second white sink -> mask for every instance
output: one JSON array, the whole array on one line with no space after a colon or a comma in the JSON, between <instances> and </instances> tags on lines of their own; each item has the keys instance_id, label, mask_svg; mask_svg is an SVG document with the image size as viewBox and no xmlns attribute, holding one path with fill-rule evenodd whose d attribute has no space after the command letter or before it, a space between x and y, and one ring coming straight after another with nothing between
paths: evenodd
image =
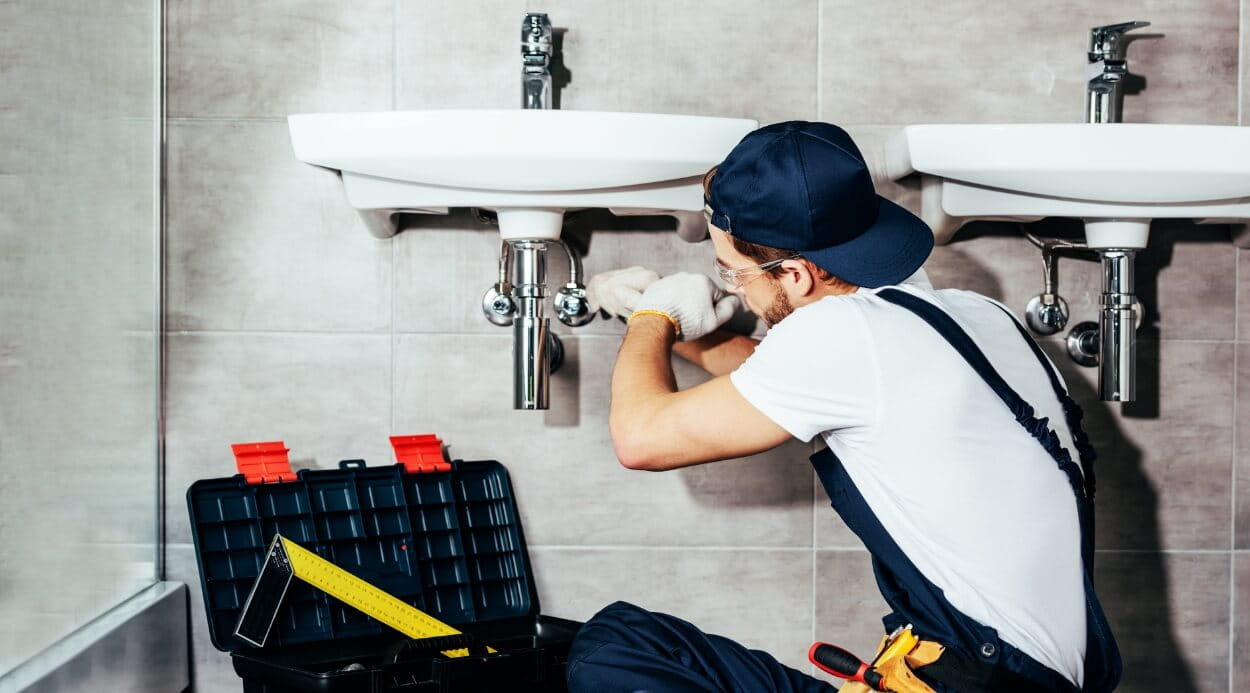
<instances>
[{"instance_id":1,"label":"second white sink","mask_svg":"<svg viewBox=\"0 0 1250 693\"><path fill-rule=\"evenodd\" d=\"M1242 222L1250 217L1250 127L1146 124L953 124L907 126L886 143L886 172L894 180L921 174L922 217L932 226L938 243L945 243L964 222L975 219L1033 221L1050 215L1086 219L1091 247L1144 247L1149 219L1182 217L1214 222Z\"/></svg>"}]
</instances>

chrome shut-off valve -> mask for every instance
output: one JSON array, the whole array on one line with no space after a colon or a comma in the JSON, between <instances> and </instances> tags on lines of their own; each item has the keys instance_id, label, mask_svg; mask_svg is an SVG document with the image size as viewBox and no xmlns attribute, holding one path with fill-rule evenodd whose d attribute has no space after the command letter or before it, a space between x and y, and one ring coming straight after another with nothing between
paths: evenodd
<instances>
[{"instance_id":1,"label":"chrome shut-off valve","mask_svg":"<svg viewBox=\"0 0 1250 693\"><path fill-rule=\"evenodd\" d=\"M511 286L506 283L493 285L484 293L482 301L482 310L488 321L497 326L510 326L513 322L516 312L516 304L511 293Z\"/></svg>"},{"instance_id":2,"label":"chrome shut-off valve","mask_svg":"<svg viewBox=\"0 0 1250 693\"><path fill-rule=\"evenodd\" d=\"M1053 335L1061 330L1067 325L1069 317L1068 304L1058 292L1058 257L1055 252L1064 249L1082 248L1081 244L1069 241L1054 239L1042 239L1022 229L1025 236L1041 251L1043 268L1044 288L1042 293L1033 297L1028 303L1025 310L1026 321L1030 329L1036 334L1044 336Z\"/></svg>"},{"instance_id":3,"label":"chrome shut-off valve","mask_svg":"<svg viewBox=\"0 0 1250 693\"><path fill-rule=\"evenodd\" d=\"M501 244L497 282L487 289L482 298L482 310L488 321L497 326L511 326L517 313L517 305L513 295L513 288L510 278L510 271L512 259L512 252L509 243L505 242Z\"/></svg>"},{"instance_id":4,"label":"chrome shut-off valve","mask_svg":"<svg viewBox=\"0 0 1250 693\"><path fill-rule=\"evenodd\" d=\"M590 310L585 287L571 281L556 292L554 300L554 308L557 317L562 323L574 327L582 326L590 322L595 316Z\"/></svg>"},{"instance_id":5,"label":"chrome shut-off valve","mask_svg":"<svg viewBox=\"0 0 1250 693\"><path fill-rule=\"evenodd\" d=\"M1065 300L1056 293L1049 292L1034 296L1027 304L1025 314L1028 325L1033 332L1039 335L1052 335L1063 329L1067 324L1069 315L1068 306Z\"/></svg>"}]
</instances>

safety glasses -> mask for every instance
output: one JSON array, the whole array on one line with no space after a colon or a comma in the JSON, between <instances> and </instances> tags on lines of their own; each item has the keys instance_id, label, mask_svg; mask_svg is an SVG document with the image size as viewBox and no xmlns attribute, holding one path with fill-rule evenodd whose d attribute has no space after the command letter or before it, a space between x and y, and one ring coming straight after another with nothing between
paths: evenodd
<instances>
[{"instance_id":1,"label":"safety glasses","mask_svg":"<svg viewBox=\"0 0 1250 693\"><path fill-rule=\"evenodd\" d=\"M790 256L743 268L735 269L728 268L717 258L713 258L713 264L718 276L728 289L734 290L739 289L754 277L757 277L779 266L787 260L801 257L797 253Z\"/></svg>"}]
</instances>

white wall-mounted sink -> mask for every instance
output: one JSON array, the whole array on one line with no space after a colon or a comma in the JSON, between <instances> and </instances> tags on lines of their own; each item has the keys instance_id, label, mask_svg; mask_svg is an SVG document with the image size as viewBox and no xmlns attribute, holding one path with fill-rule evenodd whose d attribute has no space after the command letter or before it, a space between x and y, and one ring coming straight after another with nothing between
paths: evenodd
<instances>
[{"instance_id":1,"label":"white wall-mounted sink","mask_svg":"<svg viewBox=\"0 0 1250 693\"><path fill-rule=\"evenodd\" d=\"M359 210L371 232L382 238L395 234L397 214L404 212L445 213L452 207L475 207L497 211L504 239L558 238L565 210L600 206L621 214L671 214L677 217L679 234L693 240L706 232L702 214L701 175L720 161L744 135L759 125L753 120L658 114L519 109L515 110L445 110L291 115L289 125L295 155L304 162L339 171L350 203Z\"/></svg>"},{"instance_id":2,"label":"white wall-mounted sink","mask_svg":"<svg viewBox=\"0 0 1250 693\"><path fill-rule=\"evenodd\" d=\"M1189 218L1209 222L1243 223L1250 218L1250 127L1144 124L950 124L906 126L885 144L886 174L896 181L919 173L922 193L921 216L934 230L937 243L946 243L964 222L978 219L1033 221L1049 216L1084 218L1090 247L1140 248L1145 246L1151 218Z\"/></svg>"}]
</instances>

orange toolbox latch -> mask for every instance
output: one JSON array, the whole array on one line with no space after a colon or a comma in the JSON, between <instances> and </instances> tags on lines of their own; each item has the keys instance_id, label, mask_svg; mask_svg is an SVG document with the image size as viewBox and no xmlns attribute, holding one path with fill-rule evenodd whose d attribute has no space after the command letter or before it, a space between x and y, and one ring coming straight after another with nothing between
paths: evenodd
<instances>
[{"instance_id":1,"label":"orange toolbox latch","mask_svg":"<svg viewBox=\"0 0 1250 693\"><path fill-rule=\"evenodd\" d=\"M436 434L419 434L421 435L390 436L390 440L395 452L396 459L410 473L422 473L451 471L452 466L445 456L441 439Z\"/></svg>"},{"instance_id":2,"label":"orange toolbox latch","mask_svg":"<svg viewBox=\"0 0 1250 693\"><path fill-rule=\"evenodd\" d=\"M245 476L246 482L251 485L294 481L298 478L291 468L289 460L289 450L282 441L240 443L231 445L238 471Z\"/></svg>"}]
</instances>

